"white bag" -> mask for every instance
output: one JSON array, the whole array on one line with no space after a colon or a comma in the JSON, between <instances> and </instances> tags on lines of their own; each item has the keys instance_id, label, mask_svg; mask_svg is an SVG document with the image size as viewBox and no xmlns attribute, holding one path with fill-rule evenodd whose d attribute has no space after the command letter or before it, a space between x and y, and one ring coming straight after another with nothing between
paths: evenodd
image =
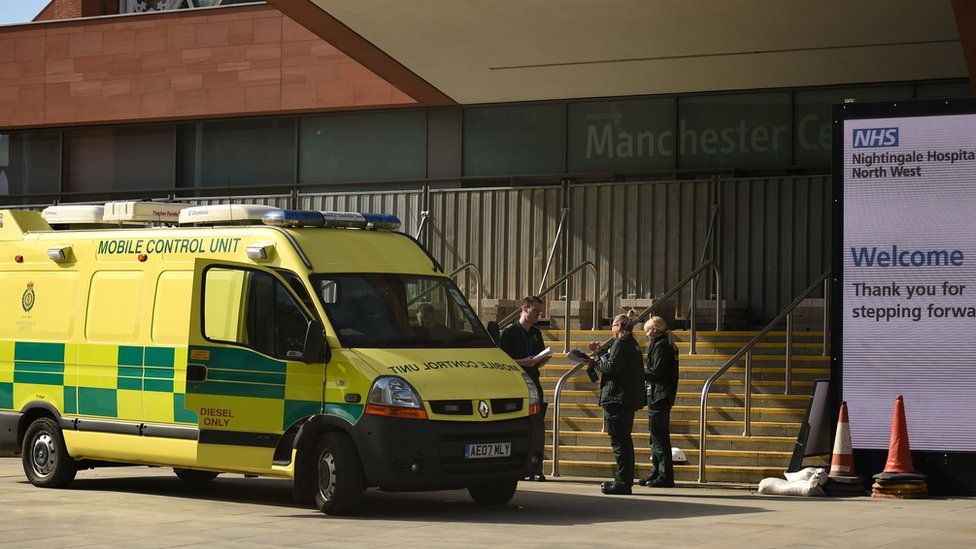
<instances>
[{"instance_id":1,"label":"white bag","mask_svg":"<svg viewBox=\"0 0 976 549\"><path fill-rule=\"evenodd\" d=\"M822 497L826 496L821 487L813 480L788 481L780 478L770 477L762 480L759 484L758 493L772 495L801 496L811 496Z\"/></svg>"},{"instance_id":2,"label":"white bag","mask_svg":"<svg viewBox=\"0 0 976 549\"><path fill-rule=\"evenodd\" d=\"M808 467L795 472L785 472L784 475L787 481L810 481L811 479L815 479L815 486L821 486L827 482L827 473L823 468L817 467Z\"/></svg>"}]
</instances>

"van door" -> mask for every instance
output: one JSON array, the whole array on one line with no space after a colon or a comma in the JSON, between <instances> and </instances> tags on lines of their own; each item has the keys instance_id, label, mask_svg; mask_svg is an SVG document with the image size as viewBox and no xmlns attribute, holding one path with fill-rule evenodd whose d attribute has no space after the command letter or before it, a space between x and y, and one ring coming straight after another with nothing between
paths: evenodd
<instances>
[{"instance_id":1,"label":"van door","mask_svg":"<svg viewBox=\"0 0 976 549\"><path fill-rule=\"evenodd\" d=\"M198 259L195 263L189 329L186 381L186 408L197 413L199 426L197 454L198 465L207 468L261 472L270 470L275 448L286 430L298 418L321 412L324 370L321 360L323 340L322 325L294 294L288 283L271 270L249 265Z\"/></svg>"}]
</instances>

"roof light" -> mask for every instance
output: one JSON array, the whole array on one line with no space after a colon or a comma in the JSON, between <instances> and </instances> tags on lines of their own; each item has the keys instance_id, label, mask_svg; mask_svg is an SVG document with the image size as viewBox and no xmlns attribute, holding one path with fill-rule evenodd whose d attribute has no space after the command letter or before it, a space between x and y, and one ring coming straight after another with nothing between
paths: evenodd
<instances>
[{"instance_id":1,"label":"roof light","mask_svg":"<svg viewBox=\"0 0 976 549\"><path fill-rule=\"evenodd\" d=\"M213 225L250 224L260 223L265 213L280 210L272 206L249 204L218 204L185 208L179 213L179 224Z\"/></svg>"},{"instance_id":2,"label":"roof light","mask_svg":"<svg viewBox=\"0 0 976 549\"><path fill-rule=\"evenodd\" d=\"M46 207L41 213L44 220L51 225L101 224L103 222L104 207L100 205L59 205Z\"/></svg>"},{"instance_id":3,"label":"roof light","mask_svg":"<svg viewBox=\"0 0 976 549\"><path fill-rule=\"evenodd\" d=\"M367 228L384 231L394 231L400 227L401 221L395 216L388 214L381 214L367 213L363 215L367 222Z\"/></svg>"},{"instance_id":4,"label":"roof light","mask_svg":"<svg viewBox=\"0 0 976 549\"><path fill-rule=\"evenodd\" d=\"M260 242L246 247L247 258L257 261L270 259L273 255L275 247L275 243L271 242Z\"/></svg>"},{"instance_id":5,"label":"roof light","mask_svg":"<svg viewBox=\"0 0 976 549\"><path fill-rule=\"evenodd\" d=\"M275 210L265 213L262 217L262 222L267 225L290 228L307 227L324 227L325 221L323 214L317 211L301 210Z\"/></svg>"},{"instance_id":6,"label":"roof light","mask_svg":"<svg viewBox=\"0 0 976 549\"><path fill-rule=\"evenodd\" d=\"M159 203L144 201L118 201L105 203L103 218L105 222L122 223L178 223L181 211L190 206L186 204L166 203Z\"/></svg>"}]
</instances>

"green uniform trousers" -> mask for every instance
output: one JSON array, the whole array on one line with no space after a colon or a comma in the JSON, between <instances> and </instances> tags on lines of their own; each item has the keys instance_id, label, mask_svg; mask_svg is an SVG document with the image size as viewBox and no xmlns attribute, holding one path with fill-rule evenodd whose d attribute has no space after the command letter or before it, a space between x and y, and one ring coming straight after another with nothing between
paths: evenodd
<instances>
[{"instance_id":1,"label":"green uniform trousers","mask_svg":"<svg viewBox=\"0 0 976 549\"><path fill-rule=\"evenodd\" d=\"M650 436L650 443L653 461L653 466L650 478L668 482L674 482L674 468L672 459L669 427L670 421L670 413L677 393L671 388L663 384L650 382L648 386L648 394L647 398Z\"/></svg>"},{"instance_id":2,"label":"green uniform trousers","mask_svg":"<svg viewBox=\"0 0 976 549\"><path fill-rule=\"evenodd\" d=\"M611 445L616 464L614 479L615 483L629 486L633 484L635 468L634 446L632 437L632 433L635 411L627 406L619 404L608 404L604 409L608 433L611 439Z\"/></svg>"}]
</instances>

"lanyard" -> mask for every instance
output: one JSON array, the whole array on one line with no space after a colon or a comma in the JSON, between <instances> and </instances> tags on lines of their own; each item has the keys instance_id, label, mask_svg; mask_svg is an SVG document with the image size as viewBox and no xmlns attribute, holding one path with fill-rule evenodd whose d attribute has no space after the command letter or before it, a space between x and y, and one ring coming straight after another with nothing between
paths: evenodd
<instances>
[{"instance_id":1,"label":"lanyard","mask_svg":"<svg viewBox=\"0 0 976 549\"><path fill-rule=\"evenodd\" d=\"M531 347L532 340L530 331L525 330L520 327L518 328L520 329L526 354L526 358L532 356Z\"/></svg>"}]
</instances>

